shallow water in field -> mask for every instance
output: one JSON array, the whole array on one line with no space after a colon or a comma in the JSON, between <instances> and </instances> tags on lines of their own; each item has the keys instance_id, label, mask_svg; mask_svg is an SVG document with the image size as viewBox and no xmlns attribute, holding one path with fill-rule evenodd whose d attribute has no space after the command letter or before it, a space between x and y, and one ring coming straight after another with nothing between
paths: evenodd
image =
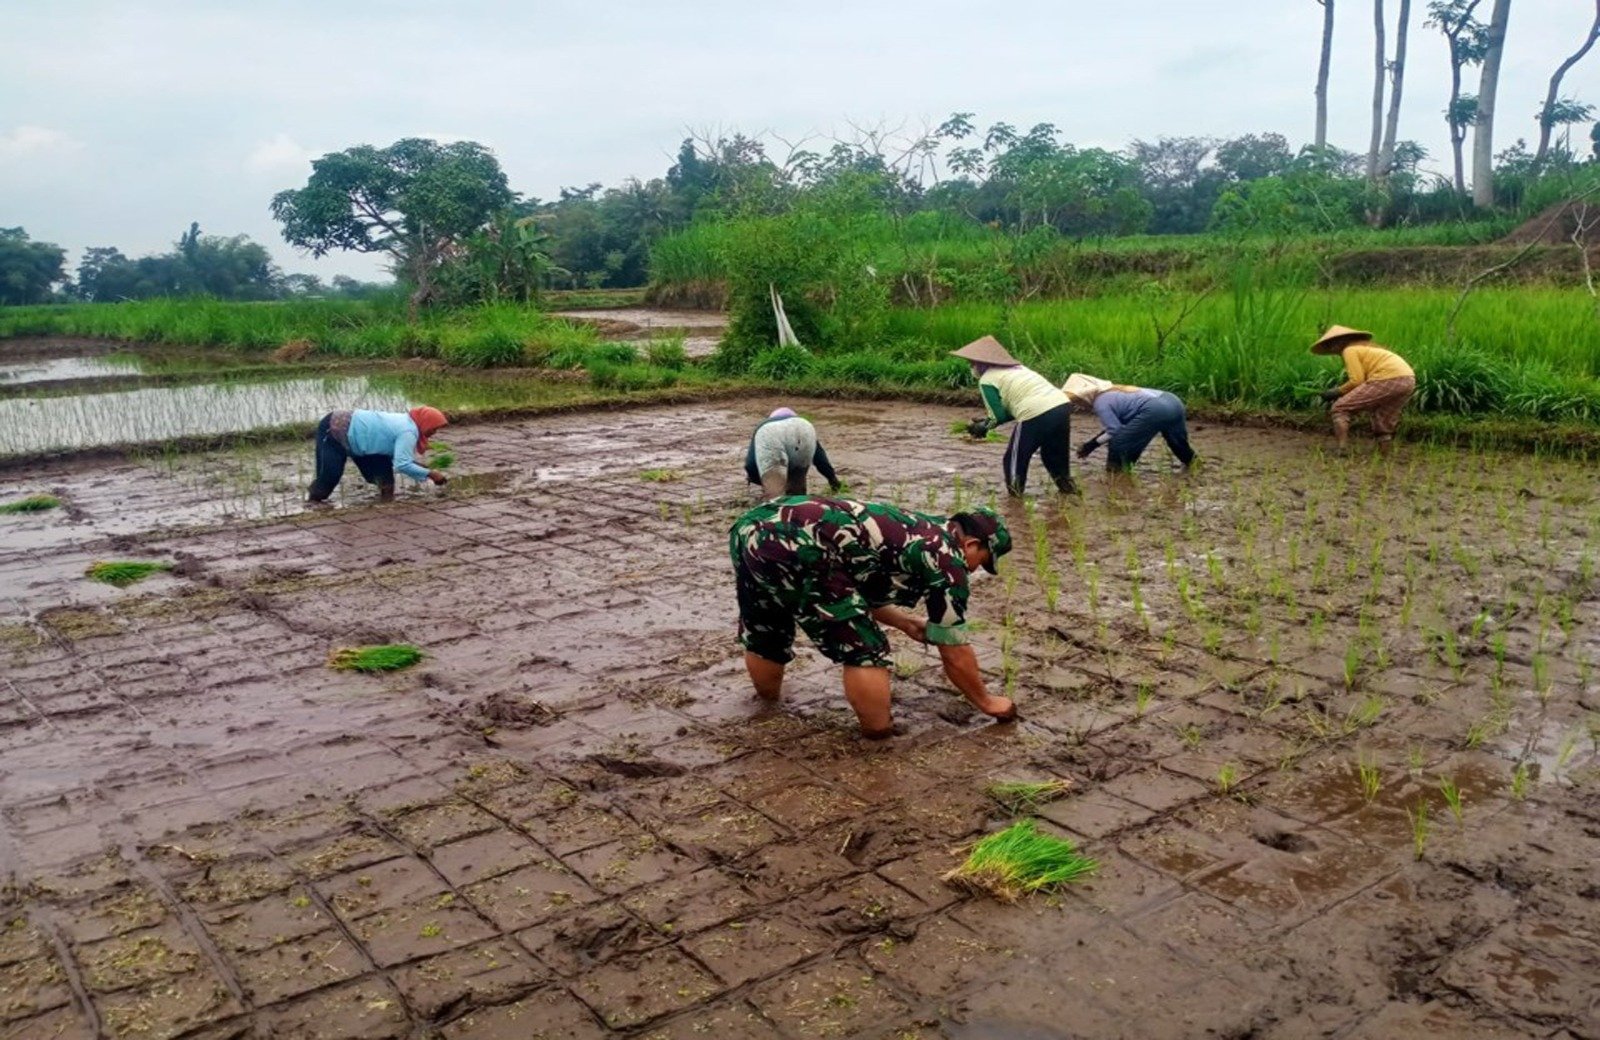
<instances>
[{"instance_id":1,"label":"shallow water in field","mask_svg":"<svg viewBox=\"0 0 1600 1040\"><path fill-rule=\"evenodd\" d=\"M123 357L69 357L41 358L17 363L0 365L0 385L12 385L69 380L101 378L135 374L141 369L137 358Z\"/></svg>"},{"instance_id":2,"label":"shallow water in field","mask_svg":"<svg viewBox=\"0 0 1600 1040\"><path fill-rule=\"evenodd\" d=\"M27 453L152 441L184 436L241 432L299 422L312 423L333 408L405 410L408 400L392 389L380 388L368 379L347 377L254 383L224 383L56 397L0 399L0 455Z\"/></svg>"}]
</instances>

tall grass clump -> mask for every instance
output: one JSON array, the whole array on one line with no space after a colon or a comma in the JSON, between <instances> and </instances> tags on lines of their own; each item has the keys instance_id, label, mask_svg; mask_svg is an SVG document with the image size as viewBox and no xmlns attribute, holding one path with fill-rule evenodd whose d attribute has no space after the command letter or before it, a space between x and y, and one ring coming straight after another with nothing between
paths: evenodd
<instances>
[{"instance_id":1,"label":"tall grass clump","mask_svg":"<svg viewBox=\"0 0 1600 1040\"><path fill-rule=\"evenodd\" d=\"M1039 832L1034 820L1023 820L978 841L972 848L965 862L944 876L946 881L1011 902L1028 893L1050 890L1092 875L1099 868L1096 861L1080 854L1071 842Z\"/></svg>"}]
</instances>

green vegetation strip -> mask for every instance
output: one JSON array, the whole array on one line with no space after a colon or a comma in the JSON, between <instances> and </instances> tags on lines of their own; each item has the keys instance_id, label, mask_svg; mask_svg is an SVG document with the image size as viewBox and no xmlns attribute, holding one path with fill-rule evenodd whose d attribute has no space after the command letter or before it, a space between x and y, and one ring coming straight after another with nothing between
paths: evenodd
<instances>
[{"instance_id":1,"label":"green vegetation strip","mask_svg":"<svg viewBox=\"0 0 1600 1040\"><path fill-rule=\"evenodd\" d=\"M330 664L335 669L370 673L392 671L410 667L423 659L424 655L420 648L410 644L389 644L338 649L331 655Z\"/></svg>"},{"instance_id":2,"label":"green vegetation strip","mask_svg":"<svg viewBox=\"0 0 1600 1040\"><path fill-rule=\"evenodd\" d=\"M45 511L59 507L61 503L57 497L49 495L36 495L0 505L0 514L24 514Z\"/></svg>"},{"instance_id":3,"label":"green vegetation strip","mask_svg":"<svg viewBox=\"0 0 1600 1040\"><path fill-rule=\"evenodd\" d=\"M946 881L1011 902L1026 894L1053 889L1070 882L1079 881L1095 873L1098 862L1080 854L1071 842L1038 832L1035 821L1023 820L976 843L963 864L945 875Z\"/></svg>"},{"instance_id":4,"label":"green vegetation strip","mask_svg":"<svg viewBox=\"0 0 1600 1040\"><path fill-rule=\"evenodd\" d=\"M92 564L86 572L91 579L122 588L141 581L155 573L171 571L174 564L162 561L106 561Z\"/></svg>"}]
</instances>

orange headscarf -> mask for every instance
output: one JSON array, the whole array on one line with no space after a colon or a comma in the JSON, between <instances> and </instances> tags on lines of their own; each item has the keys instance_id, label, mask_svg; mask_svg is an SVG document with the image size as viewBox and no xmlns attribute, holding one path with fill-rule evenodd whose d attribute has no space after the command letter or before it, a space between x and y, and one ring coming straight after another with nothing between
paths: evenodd
<instances>
[{"instance_id":1,"label":"orange headscarf","mask_svg":"<svg viewBox=\"0 0 1600 1040\"><path fill-rule=\"evenodd\" d=\"M419 406L410 410L408 414L418 427L419 433L417 444L417 451L427 451L429 446L429 437L431 433L447 425L448 420L444 413L438 409L430 406Z\"/></svg>"}]
</instances>

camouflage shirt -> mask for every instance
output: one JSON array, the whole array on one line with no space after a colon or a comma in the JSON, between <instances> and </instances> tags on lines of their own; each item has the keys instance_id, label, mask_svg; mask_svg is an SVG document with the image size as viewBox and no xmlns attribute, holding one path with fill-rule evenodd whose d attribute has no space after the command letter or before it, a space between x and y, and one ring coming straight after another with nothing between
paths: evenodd
<instances>
[{"instance_id":1,"label":"camouflage shirt","mask_svg":"<svg viewBox=\"0 0 1600 1040\"><path fill-rule=\"evenodd\" d=\"M909 608L926 600L930 628L948 629L963 624L969 595L969 574L959 542L944 518L903 510L888 504L818 496L781 498L761 505L738 518L730 533L730 553L737 567L747 568L792 608L804 610L857 597L871 610L888 604ZM940 632L930 631L930 641L964 642L957 632L939 640Z\"/></svg>"}]
</instances>

